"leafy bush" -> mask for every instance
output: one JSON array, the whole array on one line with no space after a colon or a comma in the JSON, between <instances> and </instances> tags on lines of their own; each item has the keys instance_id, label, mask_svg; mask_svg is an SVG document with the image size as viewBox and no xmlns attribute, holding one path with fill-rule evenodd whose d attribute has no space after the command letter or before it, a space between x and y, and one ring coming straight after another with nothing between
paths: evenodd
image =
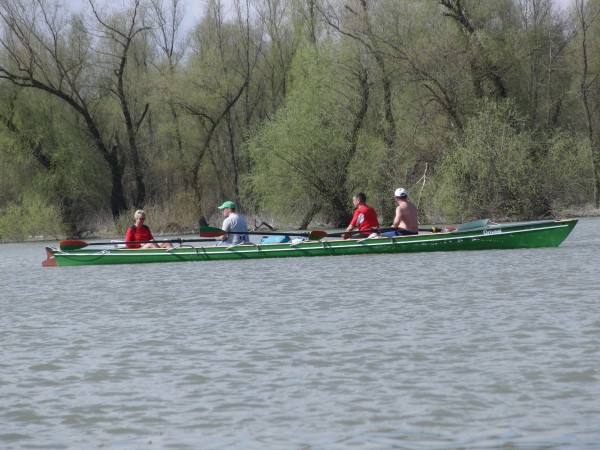
<instances>
[{"instance_id":1,"label":"leafy bush","mask_svg":"<svg viewBox=\"0 0 600 450\"><path fill-rule=\"evenodd\" d=\"M589 140L585 135L579 136L560 131L547 140L547 151L544 158L540 164L540 170L545 175L541 178L543 191L552 205L553 210L558 212L564 209L583 206L594 202L594 178L592 158L592 152Z\"/></svg>"},{"instance_id":2,"label":"leafy bush","mask_svg":"<svg viewBox=\"0 0 600 450\"><path fill-rule=\"evenodd\" d=\"M53 205L48 205L42 197L35 194L31 196L24 196L22 203L10 203L0 211L0 241L5 242L11 242L20 241L37 238L57 237L63 234L61 218L58 208Z\"/></svg>"},{"instance_id":3,"label":"leafy bush","mask_svg":"<svg viewBox=\"0 0 600 450\"><path fill-rule=\"evenodd\" d=\"M272 120L268 122L247 141L246 148L252 162L252 173L244 180L246 185L244 195L247 202L255 204L258 208L280 217L290 225L309 221L319 211L336 216L345 208L339 204L351 203L346 191L347 166L352 157L349 153L348 130L352 122L348 120L350 99L339 92L345 88L335 75L335 63L325 51L317 54L308 50L297 55L294 64L291 87L285 106L277 111Z\"/></svg>"},{"instance_id":4,"label":"leafy bush","mask_svg":"<svg viewBox=\"0 0 600 450\"><path fill-rule=\"evenodd\" d=\"M548 198L544 194L545 173L542 166L538 161L543 147L530 131L525 130L524 118L519 115L513 103L509 101L497 103L488 101L481 104L480 112L468 122L453 151L449 152L434 174L432 186L436 190L431 194L432 202L426 213L434 220L459 222L480 218L489 218L500 220L511 218L518 219L526 219L551 214Z\"/></svg>"}]
</instances>

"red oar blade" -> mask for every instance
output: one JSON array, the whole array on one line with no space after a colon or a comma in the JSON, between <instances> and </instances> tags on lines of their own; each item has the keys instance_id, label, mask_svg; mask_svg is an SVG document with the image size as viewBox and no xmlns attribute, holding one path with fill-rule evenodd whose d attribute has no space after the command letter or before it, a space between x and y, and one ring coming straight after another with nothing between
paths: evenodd
<instances>
[{"instance_id":1,"label":"red oar blade","mask_svg":"<svg viewBox=\"0 0 600 450\"><path fill-rule=\"evenodd\" d=\"M327 237L328 233L324 231L320 230L313 230L308 232L308 238L312 240L317 240Z\"/></svg>"},{"instance_id":2,"label":"red oar blade","mask_svg":"<svg viewBox=\"0 0 600 450\"><path fill-rule=\"evenodd\" d=\"M226 232L219 228L213 227L200 227L199 236L202 237L215 238L223 235L227 233Z\"/></svg>"},{"instance_id":3,"label":"red oar blade","mask_svg":"<svg viewBox=\"0 0 600 450\"><path fill-rule=\"evenodd\" d=\"M84 247L88 246L88 243L84 241L78 240L64 240L59 242L59 246L62 251L71 251L80 249Z\"/></svg>"}]
</instances>

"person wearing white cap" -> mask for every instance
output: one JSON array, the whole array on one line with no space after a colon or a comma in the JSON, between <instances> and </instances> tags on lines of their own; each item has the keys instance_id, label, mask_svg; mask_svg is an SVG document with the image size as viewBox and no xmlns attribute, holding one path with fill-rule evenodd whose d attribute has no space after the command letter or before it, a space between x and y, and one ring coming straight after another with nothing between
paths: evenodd
<instances>
[{"instance_id":1,"label":"person wearing white cap","mask_svg":"<svg viewBox=\"0 0 600 450\"><path fill-rule=\"evenodd\" d=\"M395 213L395 217L391 226L397 230L389 233L393 235L411 235L418 234L418 228L417 209L415 205L407 199L408 195L408 191L403 188L399 188L394 191L395 199L397 204Z\"/></svg>"}]
</instances>

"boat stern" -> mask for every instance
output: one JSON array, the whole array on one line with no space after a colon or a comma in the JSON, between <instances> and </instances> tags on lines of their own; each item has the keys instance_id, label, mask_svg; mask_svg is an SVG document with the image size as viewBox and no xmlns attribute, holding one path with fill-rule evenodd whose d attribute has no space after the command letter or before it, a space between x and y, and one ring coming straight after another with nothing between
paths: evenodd
<instances>
[{"instance_id":1,"label":"boat stern","mask_svg":"<svg viewBox=\"0 0 600 450\"><path fill-rule=\"evenodd\" d=\"M56 259L51 248L49 247L45 247L47 256L46 260L42 261L42 266L45 267L57 267L57 264Z\"/></svg>"}]
</instances>

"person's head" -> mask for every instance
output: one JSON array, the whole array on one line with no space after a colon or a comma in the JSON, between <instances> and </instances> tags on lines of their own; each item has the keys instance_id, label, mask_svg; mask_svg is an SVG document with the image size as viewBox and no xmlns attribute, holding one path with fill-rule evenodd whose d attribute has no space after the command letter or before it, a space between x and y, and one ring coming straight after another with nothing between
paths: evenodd
<instances>
[{"instance_id":1,"label":"person's head","mask_svg":"<svg viewBox=\"0 0 600 450\"><path fill-rule=\"evenodd\" d=\"M408 196L408 192L406 189L402 188L397 188L394 193L396 200L402 199L406 199Z\"/></svg>"},{"instance_id":2,"label":"person's head","mask_svg":"<svg viewBox=\"0 0 600 450\"><path fill-rule=\"evenodd\" d=\"M146 216L145 211L141 209L139 209L135 211L134 216L135 221L137 222L138 220L143 221L145 220Z\"/></svg>"},{"instance_id":3,"label":"person's head","mask_svg":"<svg viewBox=\"0 0 600 450\"><path fill-rule=\"evenodd\" d=\"M367 199L366 194L362 192L358 192L353 195L353 201L354 205L365 204Z\"/></svg>"},{"instance_id":4,"label":"person's head","mask_svg":"<svg viewBox=\"0 0 600 450\"><path fill-rule=\"evenodd\" d=\"M232 212L235 212L236 208L236 206L234 202L230 201L225 201L222 205L218 207L226 217Z\"/></svg>"}]
</instances>

